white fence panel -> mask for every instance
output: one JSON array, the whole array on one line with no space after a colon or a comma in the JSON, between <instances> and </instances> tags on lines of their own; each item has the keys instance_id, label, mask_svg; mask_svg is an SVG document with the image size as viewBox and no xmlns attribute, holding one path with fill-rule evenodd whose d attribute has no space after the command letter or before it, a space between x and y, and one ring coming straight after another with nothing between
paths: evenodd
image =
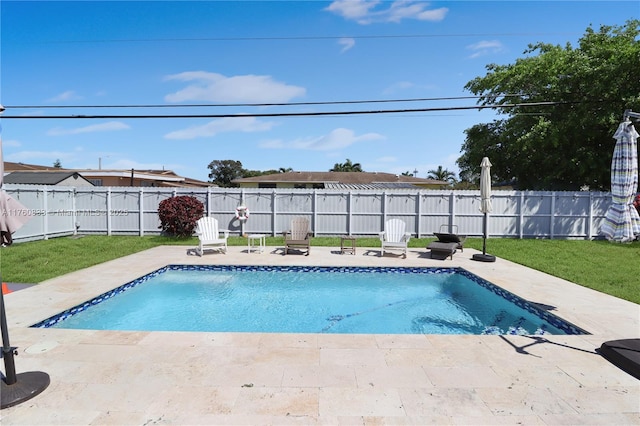
<instances>
[{"instance_id":1,"label":"white fence panel","mask_svg":"<svg viewBox=\"0 0 640 426\"><path fill-rule=\"evenodd\" d=\"M116 235L156 235L161 232L157 209L163 200L179 195L191 195L203 203L206 214L219 220L222 228L229 229L233 235L260 233L279 235L290 227L291 218L302 216L310 220L313 233L318 236L342 235L377 236L387 219L398 218L407 222L407 230L417 237L431 236L435 232L457 228L458 233L471 236L482 236L483 214L479 211L480 191L390 191L275 189L107 187L78 188L24 185L6 185L6 191L23 204L31 220L14 234L14 240L23 241L77 233ZM598 238L598 231L611 200L608 192L494 191L492 198L493 211L489 216L488 232L491 237L536 238ZM236 208L242 203L249 207L249 219L245 222L235 218Z\"/></svg>"}]
</instances>

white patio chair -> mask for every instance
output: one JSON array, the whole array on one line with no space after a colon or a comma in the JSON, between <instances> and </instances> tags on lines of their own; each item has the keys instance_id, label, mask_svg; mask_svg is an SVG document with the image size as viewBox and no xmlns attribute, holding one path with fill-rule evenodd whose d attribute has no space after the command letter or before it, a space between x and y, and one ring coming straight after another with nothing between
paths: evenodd
<instances>
[{"instance_id":1,"label":"white patio chair","mask_svg":"<svg viewBox=\"0 0 640 426\"><path fill-rule=\"evenodd\" d=\"M202 256L205 250L210 249L217 249L226 254L227 252L227 240L229 236L229 230L219 230L217 219L210 217L203 217L197 221L196 228L196 234L199 240L199 245L196 251L199 256Z\"/></svg>"},{"instance_id":2,"label":"white patio chair","mask_svg":"<svg viewBox=\"0 0 640 426\"><path fill-rule=\"evenodd\" d=\"M408 243L412 234L405 232L406 226L405 222L399 219L390 219L385 224L385 228L384 232L380 232L379 234L381 242L381 256L384 256L385 251L394 250L398 250L402 252L404 258L406 258Z\"/></svg>"}]
</instances>

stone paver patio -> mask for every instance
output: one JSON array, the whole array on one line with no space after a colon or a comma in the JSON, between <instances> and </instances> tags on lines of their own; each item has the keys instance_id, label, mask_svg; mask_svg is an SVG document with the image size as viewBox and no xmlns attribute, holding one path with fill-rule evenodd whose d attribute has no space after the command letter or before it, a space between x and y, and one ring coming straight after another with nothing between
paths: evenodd
<instances>
[{"instance_id":1,"label":"stone paver patio","mask_svg":"<svg viewBox=\"0 0 640 426\"><path fill-rule=\"evenodd\" d=\"M356 256L340 255L338 248L312 247L311 256L283 255L278 247L268 247L264 253L246 253L247 247L230 247L228 254L187 255L187 248L166 245L62 276L5 296L11 344L20 348L15 360L17 372L44 371L50 375L51 385L37 397L0 412L2 425L140 425L163 424L194 425L254 425L275 424L334 425L427 424L494 425L498 424L609 425L640 425L640 382L608 362L594 351L606 340L640 337L640 305L623 301L501 259L492 264L471 261L472 249L454 255L453 260L432 260L425 249L410 249L406 260L392 255L381 258L377 249L358 249ZM90 331L28 328L34 323L168 264L217 264L359 266L460 266L532 302L553 306L555 314L588 331L590 335L530 337L524 336L371 335Z\"/></svg>"}]
</instances>

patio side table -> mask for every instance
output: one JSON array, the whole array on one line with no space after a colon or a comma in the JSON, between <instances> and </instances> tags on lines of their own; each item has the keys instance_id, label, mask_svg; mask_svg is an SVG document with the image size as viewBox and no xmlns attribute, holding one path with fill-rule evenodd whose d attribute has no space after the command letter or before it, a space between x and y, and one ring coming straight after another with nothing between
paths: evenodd
<instances>
[{"instance_id":1,"label":"patio side table","mask_svg":"<svg viewBox=\"0 0 640 426\"><path fill-rule=\"evenodd\" d=\"M353 236L342 236L341 239L341 246L340 248L341 254L350 254L355 255L356 253L356 238Z\"/></svg>"},{"instance_id":2,"label":"patio side table","mask_svg":"<svg viewBox=\"0 0 640 426\"><path fill-rule=\"evenodd\" d=\"M248 248L247 253L251 253L252 251L262 253L266 246L266 234L247 234L248 242Z\"/></svg>"}]
</instances>

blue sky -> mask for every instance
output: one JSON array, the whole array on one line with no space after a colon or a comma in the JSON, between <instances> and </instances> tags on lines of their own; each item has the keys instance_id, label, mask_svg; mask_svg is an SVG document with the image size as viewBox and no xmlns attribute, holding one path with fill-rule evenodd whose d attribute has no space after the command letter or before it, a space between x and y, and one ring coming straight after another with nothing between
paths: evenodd
<instances>
[{"instance_id":1,"label":"blue sky","mask_svg":"<svg viewBox=\"0 0 640 426\"><path fill-rule=\"evenodd\" d=\"M469 110L332 116L256 117L252 114L457 107L475 105L475 99L459 99L385 103L272 106L246 106L258 103L298 103L449 98L471 96L463 86L473 78L485 75L487 63L508 64L523 56L528 45L539 42L574 46L589 25L622 25L629 19L640 17L640 7L636 1L445 1L441 2L341 0L335 1L211 1L179 2L9 1L0 2L1 25L0 101L7 109L1 122L4 157L7 161L52 165L58 158L65 168L171 169L181 175L207 181L208 165L212 160L239 160L245 169L262 170L290 167L298 171L326 171L347 159L360 163L365 171L400 173L417 170L418 178L440 165L454 172L467 128L496 118L491 110ZM9 116L137 115L232 114L232 118L193 118L13 119ZM174 106L191 104L245 104L202 108ZM123 108L129 105L168 105L162 108ZM94 105L121 106L114 108L75 108ZM52 110L43 106L68 106Z\"/></svg>"}]
</instances>

